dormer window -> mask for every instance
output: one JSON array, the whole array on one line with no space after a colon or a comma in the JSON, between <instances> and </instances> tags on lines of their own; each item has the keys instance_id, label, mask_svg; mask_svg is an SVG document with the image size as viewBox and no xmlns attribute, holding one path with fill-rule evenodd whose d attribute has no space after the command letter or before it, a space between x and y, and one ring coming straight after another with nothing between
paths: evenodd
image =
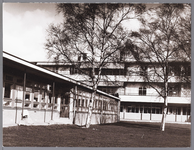
<instances>
[{"instance_id":1,"label":"dormer window","mask_svg":"<svg viewBox=\"0 0 194 150\"><path fill-rule=\"evenodd\" d=\"M78 61L85 61L87 58L87 53L83 53L78 56Z\"/></svg>"}]
</instances>

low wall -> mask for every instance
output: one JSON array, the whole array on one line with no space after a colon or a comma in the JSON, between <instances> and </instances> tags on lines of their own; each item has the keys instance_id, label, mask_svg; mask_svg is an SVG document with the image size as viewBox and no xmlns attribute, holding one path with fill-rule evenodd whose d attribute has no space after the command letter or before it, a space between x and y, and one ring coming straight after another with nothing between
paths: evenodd
<instances>
[{"instance_id":1,"label":"low wall","mask_svg":"<svg viewBox=\"0 0 194 150\"><path fill-rule=\"evenodd\" d=\"M102 124L109 123L113 123L117 122L118 117L117 114L109 113L103 113L101 116L101 113L97 113L93 112L92 115L91 124ZM87 112L76 112L75 119L75 124L82 126L86 124L87 114Z\"/></svg>"},{"instance_id":2,"label":"low wall","mask_svg":"<svg viewBox=\"0 0 194 150\"><path fill-rule=\"evenodd\" d=\"M44 111L46 110L32 109L24 109L25 113L27 111L29 115L28 118L29 123L40 123L49 122L51 119L51 115L52 111L50 110L48 110ZM20 108L16 110L17 109L10 108L3 108L3 124L11 125L20 123L21 119L21 117L22 109ZM53 111L53 120L59 118L59 112L57 111ZM17 116L16 113L16 111L17 112Z\"/></svg>"},{"instance_id":3,"label":"low wall","mask_svg":"<svg viewBox=\"0 0 194 150\"><path fill-rule=\"evenodd\" d=\"M147 120L156 121L161 121L162 117L162 114L158 114L142 113L128 113L120 112L120 115L121 119L139 120L149 121ZM172 114L168 115L168 113L166 117L166 122L191 122L190 117L190 115L178 115Z\"/></svg>"}]
</instances>

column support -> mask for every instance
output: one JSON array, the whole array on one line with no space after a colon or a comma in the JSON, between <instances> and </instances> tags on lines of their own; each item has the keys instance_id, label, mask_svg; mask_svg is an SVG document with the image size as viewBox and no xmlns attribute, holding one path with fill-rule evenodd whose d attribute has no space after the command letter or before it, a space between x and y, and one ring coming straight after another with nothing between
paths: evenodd
<instances>
[{"instance_id":1,"label":"column support","mask_svg":"<svg viewBox=\"0 0 194 150\"><path fill-rule=\"evenodd\" d=\"M118 115L117 114L118 118L117 116L117 122L120 122L120 100L118 100L118 107L117 105L118 109L118 113L117 111Z\"/></svg>"},{"instance_id":2,"label":"column support","mask_svg":"<svg viewBox=\"0 0 194 150\"><path fill-rule=\"evenodd\" d=\"M53 86L52 99L52 107L51 120L53 120L53 113L55 102L54 104L55 100L55 82L53 82Z\"/></svg>"},{"instance_id":3,"label":"column support","mask_svg":"<svg viewBox=\"0 0 194 150\"><path fill-rule=\"evenodd\" d=\"M23 112L24 106L25 98L26 84L26 70L24 74L24 78L23 91L23 96L22 105L22 109L21 120L23 120Z\"/></svg>"},{"instance_id":4,"label":"column support","mask_svg":"<svg viewBox=\"0 0 194 150\"><path fill-rule=\"evenodd\" d=\"M150 120L152 120L152 104L151 102L151 106L150 115Z\"/></svg>"},{"instance_id":5,"label":"column support","mask_svg":"<svg viewBox=\"0 0 194 150\"><path fill-rule=\"evenodd\" d=\"M74 90L74 94L73 107L73 124L75 124L76 113L75 109L77 101L77 86L75 86Z\"/></svg>"}]
</instances>

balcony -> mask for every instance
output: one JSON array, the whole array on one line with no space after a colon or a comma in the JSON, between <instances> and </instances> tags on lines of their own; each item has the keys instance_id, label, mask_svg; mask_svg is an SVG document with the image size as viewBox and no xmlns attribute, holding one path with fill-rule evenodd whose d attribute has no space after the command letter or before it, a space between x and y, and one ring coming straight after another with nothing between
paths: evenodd
<instances>
[{"instance_id":1,"label":"balcony","mask_svg":"<svg viewBox=\"0 0 194 150\"><path fill-rule=\"evenodd\" d=\"M162 97L154 96L133 96L123 95L118 96L121 98L121 102L139 102L154 103L164 103L164 99ZM168 103L179 104L191 104L191 97L168 97Z\"/></svg>"}]
</instances>

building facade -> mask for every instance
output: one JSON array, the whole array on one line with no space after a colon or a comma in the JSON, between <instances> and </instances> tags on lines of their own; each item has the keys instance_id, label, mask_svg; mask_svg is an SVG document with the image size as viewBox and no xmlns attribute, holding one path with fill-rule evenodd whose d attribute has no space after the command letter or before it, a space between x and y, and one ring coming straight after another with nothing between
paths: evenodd
<instances>
[{"instance_id":1,"label":"building facade","mask_svg":"<svg viewBox=\"0 0 194 150\"><path fill-rule=\"evenodd\" d=\"M3 125L8 125L19 124L23 119L28 121L25 123L34 124L49 123L50 121L63 123L66 124L76 124L81 126L85 125L88 111L89 102L91 95L93 91L92 88L84 84L70 78L40 67L22 59L7 53L3 52L3 119ZM92 117L91 124L111 123L119 121L120 102L119 98L98 90L96 94L95 100L93 104Z\"/></svg>"},{"instance_id":2,"label":"building facade","mask_svg":"<svg viewBox=\"0 0 194 150\"><path fill-rule=\"evenodd\" d=\"M122 61L117 63L108 63L107 67L103 67L101 74L102 74L101 81L99 85L98 89L110 94L115 95L119 95L121 100L120 115L120 119L138 120L153 121L161 121L162 115L162 111L164 104L164 99L158 94L157 90L161 91L162 87L163 81L157 79L150 84L157 88L155 89L143 78L143 73L149 73L154 65L147 62L145 62L138 64L134 61ZM169 75L170 73L168 84L168 96L167 100L168 104L168 109L166 121L169 122L190 122L191 102L191 63L189 62L173 61L169 63ZM61 74L68 76L86 84L90 84L84 74L77 69L73 65L69 64L49 62L36 62L37 65L48 69ZM160 69L159 64L155 63L154 66L155 68ZM91 68L86 67L84 70L91 71Z\"/></svg>"}]
</instances>

